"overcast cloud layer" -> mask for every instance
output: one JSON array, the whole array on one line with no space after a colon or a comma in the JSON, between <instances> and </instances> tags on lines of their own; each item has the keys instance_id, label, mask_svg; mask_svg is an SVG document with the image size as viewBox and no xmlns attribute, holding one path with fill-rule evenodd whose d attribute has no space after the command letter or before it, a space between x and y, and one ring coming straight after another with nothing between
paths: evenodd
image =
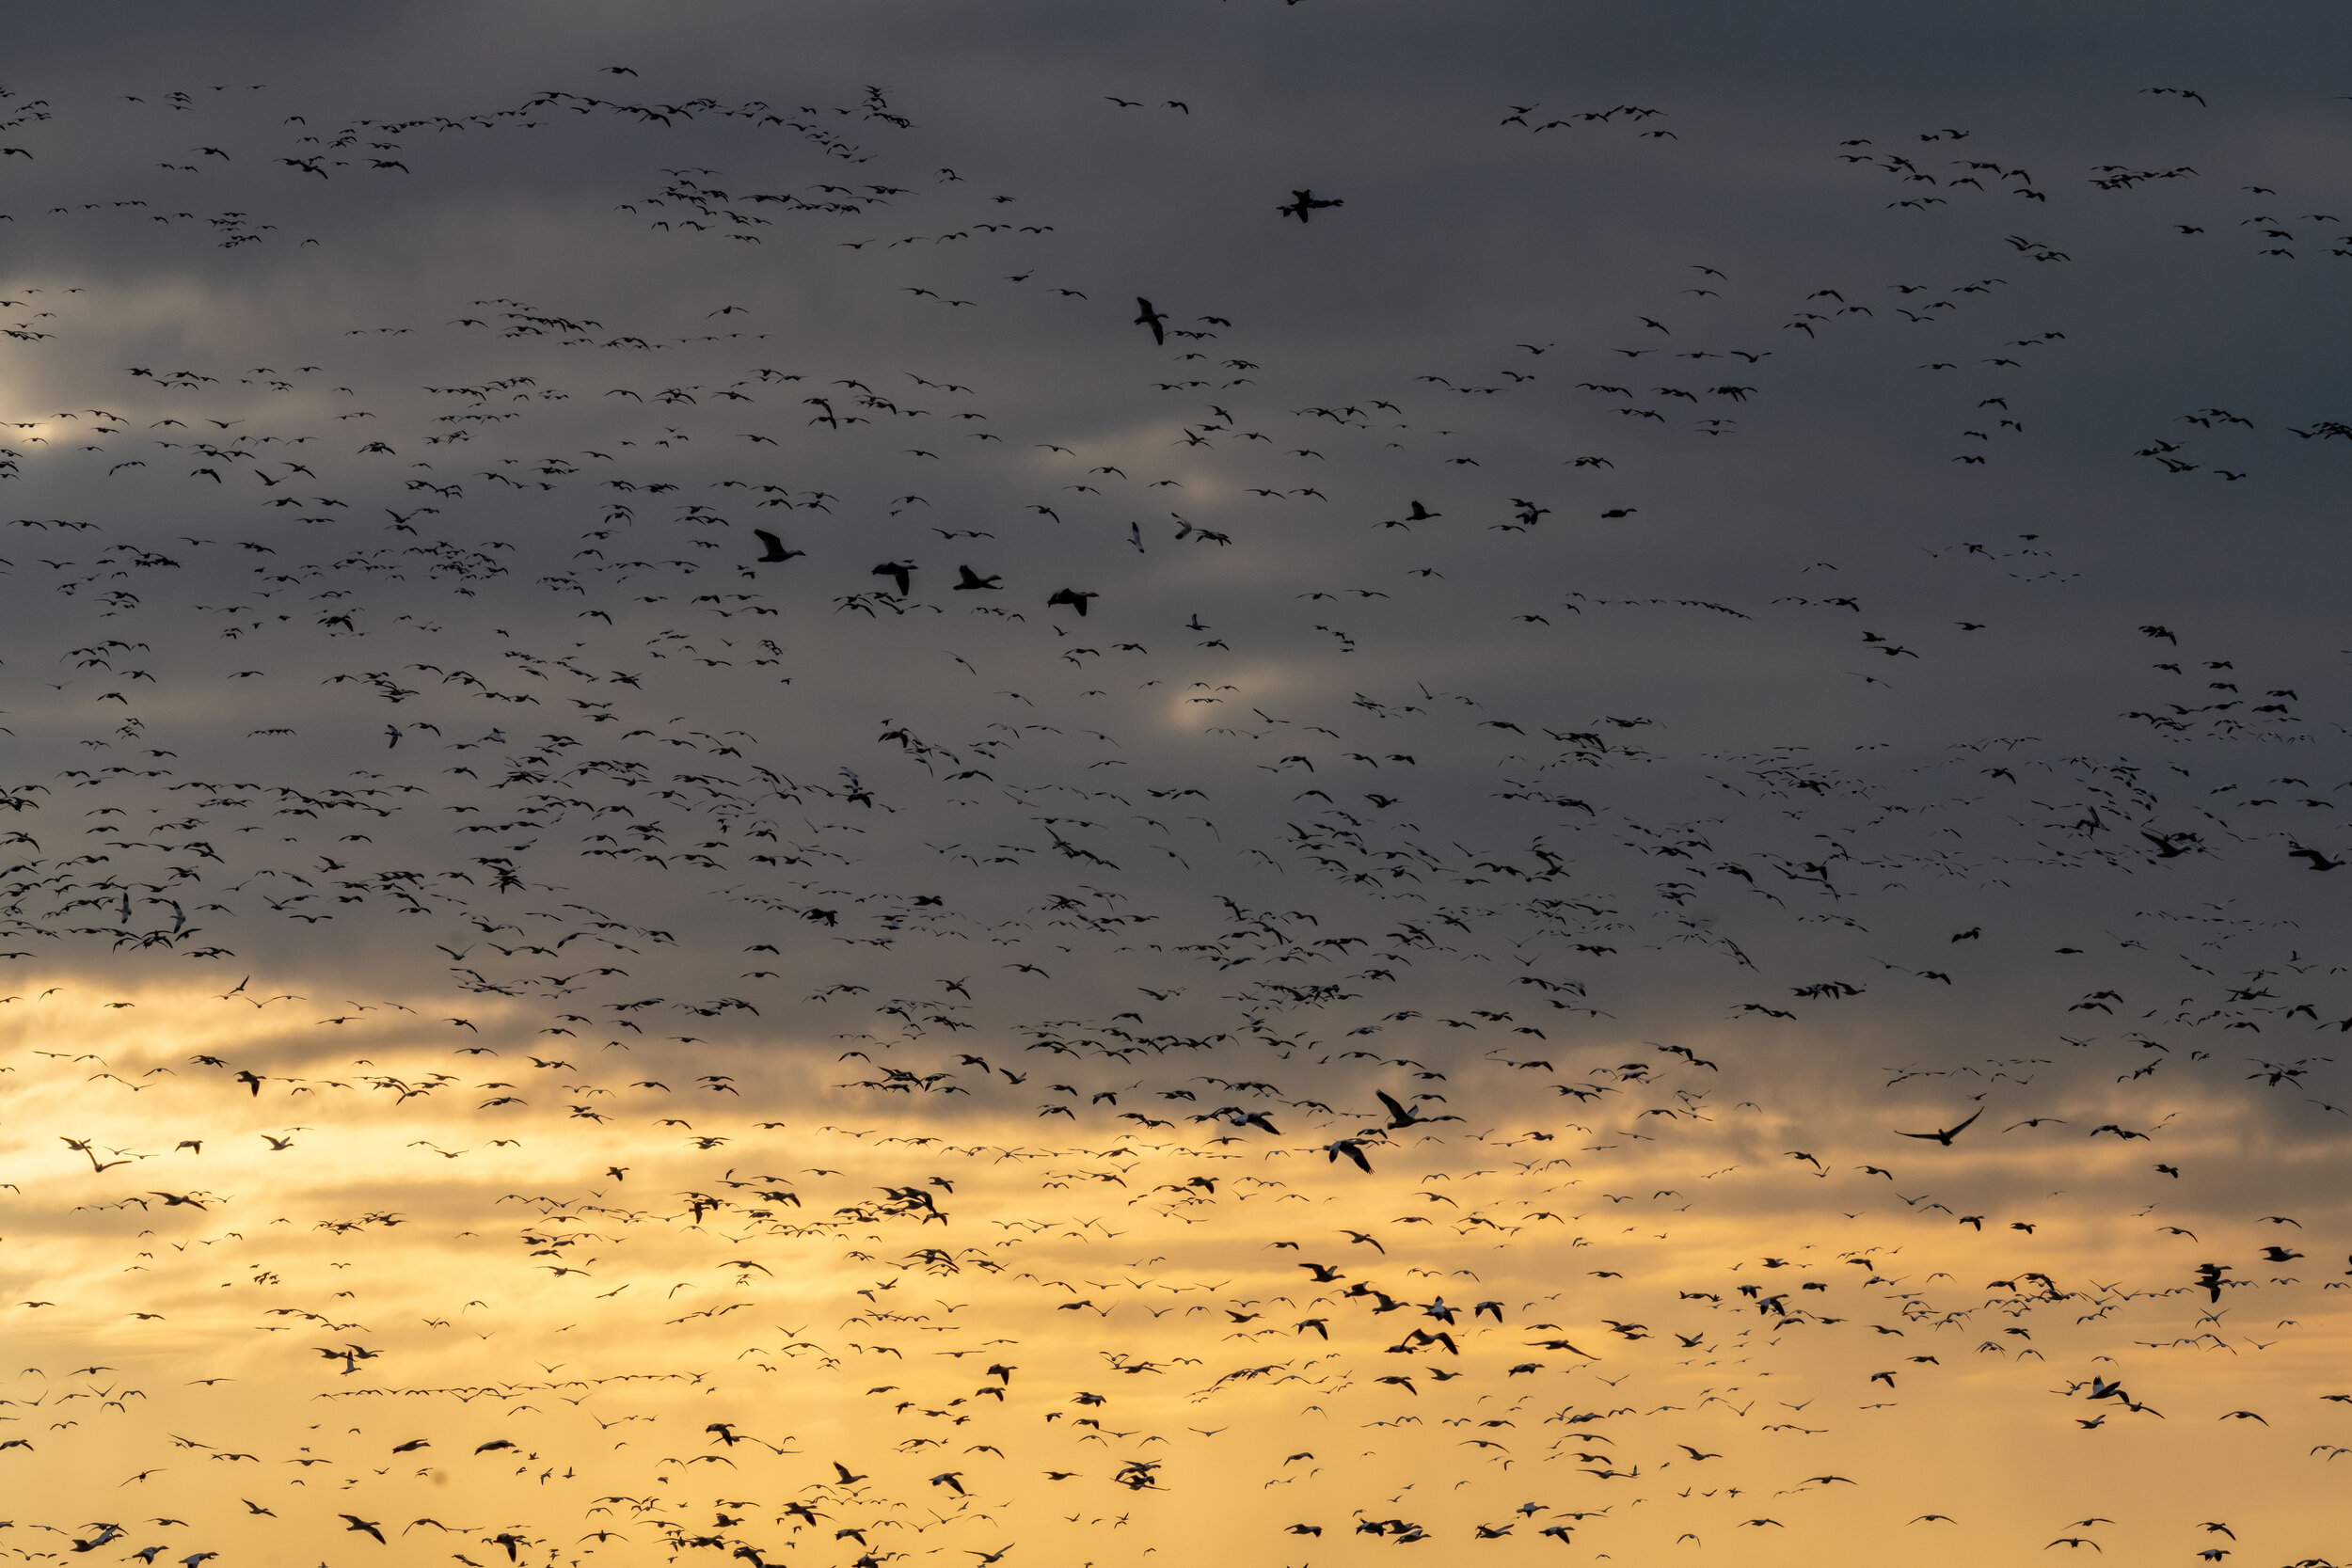
<instances>
[{"instance_id":1,"label":"overcast cloud layer","mask_svg":"<svg viewBox=\"0 0 2352 1568\"><path fill-rule=\"evenodd\" d=\"M0 1289L15 1373L0 1393L8 1549L100 1560L1063 1564L1213 1551L1265 1567L1365 1561L1422 1544L1494 1560L1976 1562L2019 1553L2344 1560L2337 1456L2352 1452L2343 889L2352 884L2343 500L2352 470L2352 101L2342 17L2324 9L1182 3L55 8L17 20L0 105Z\"/></svg>"}]
</instances>

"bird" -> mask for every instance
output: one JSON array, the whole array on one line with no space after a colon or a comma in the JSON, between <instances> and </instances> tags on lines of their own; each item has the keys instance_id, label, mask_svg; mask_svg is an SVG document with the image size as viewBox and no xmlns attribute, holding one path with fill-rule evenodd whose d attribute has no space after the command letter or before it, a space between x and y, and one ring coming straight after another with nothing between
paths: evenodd
<instances>
[{"instance_id":1,"label":"bird","mask_svg":"<svg viewBox=\"0 0 2352 1568\"><path fill-rule=\"evenodd\" d=\"M1953 1127L1942 1131L1924 1132L1899 1132L1899 1135L1914 1138L1932 1140L1947 1148L1950 1147L1957 1134L1974 1123L1984 1112L1980 1106L1978 1111Z\"/></svg>"},{"instance_id":2,"label":"bird","mask_svg":"<svg viewBox=\"0 0 2352 1568\"><path fill-rule=\"evenodd\" d=\"M1292 200L1277 209L1283 215L1295 217L1303 224L1309 222L1314 211L1343 206L1344 202L1340 198L1317 198L1308 190L1293 190Z\"/></svg>"}]
</instances>

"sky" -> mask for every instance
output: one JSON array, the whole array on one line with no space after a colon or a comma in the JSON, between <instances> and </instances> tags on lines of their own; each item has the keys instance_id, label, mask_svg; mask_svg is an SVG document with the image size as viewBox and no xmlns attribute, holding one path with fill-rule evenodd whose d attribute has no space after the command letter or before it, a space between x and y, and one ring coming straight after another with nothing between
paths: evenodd
<instances>
[{"instance_id":1,"label":"sky","mask_svg":"<svg viewBox=\"0 0 2352 1568\"><path fill-rule=\"evenodd\" d=\"M1336 1567L1440 1541L1480 1561L1968 1563L2009 1553L2343 1561L2336 1459L2352 1452L2343 887L2352 796L2344 616L2352 105L2342 17L2318 8L1414 4L683 4L53 8L14 20L0 117L0 1234L2 1550L100 1561L1054 1565L1215 1552L1263 1568Z\"/></svg>"}]
</instances>

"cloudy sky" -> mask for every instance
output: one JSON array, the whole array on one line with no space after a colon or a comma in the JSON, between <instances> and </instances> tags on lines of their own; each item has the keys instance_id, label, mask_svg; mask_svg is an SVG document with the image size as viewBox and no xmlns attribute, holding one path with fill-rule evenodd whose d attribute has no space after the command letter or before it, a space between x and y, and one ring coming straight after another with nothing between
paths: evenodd
<instances>
[{"instance_id":1,"label":"cloudy sky","mask_svg":"<svg viewBox=\"0 0 2352 1568\"><path fill-rule=\"evenodd\" d=\"M2346 1259L2345 705L2352 125L2341 18L2316 8L1431 6L1233 0L1125 6L139 8L17 18L0 110L0 482L5 482L0 1229L11 1549L199 1563L402 1560L1085 1563L1210 1549L1292 1568L1439 1541L1494 1559L1972 1561L2024 1551L2343 1558L2332 1461L2352 1449Z\"/></svg>"}]
</instances>

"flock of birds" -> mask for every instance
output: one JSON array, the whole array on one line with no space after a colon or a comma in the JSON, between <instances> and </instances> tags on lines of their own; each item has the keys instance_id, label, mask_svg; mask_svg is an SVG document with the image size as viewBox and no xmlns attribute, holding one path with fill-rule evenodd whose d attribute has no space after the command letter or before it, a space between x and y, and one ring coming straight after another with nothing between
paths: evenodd
<instances>
[{"instance_id":1,"label":"flock of birds","mask_svg":"<svg viewBox=\"0 0 2352 1568\"><path fill-rule=\"evenodd\" d=\"M0 96L7 178L33 182L90 140L128 150L72 198L0 191L19 245L88 264L14 265L8 316L0 1145L2 1550L28 1560L249 1562L1083 1564L1208 1549L1289 1568L1428 1544L1527 1561L2037 1558L2352 1562L2339 1506L2352 1448L2341 940L2352 788L2334 665L2131 606L2097 548L2033 510L1840 561L1768 561L1703 474L1847 368L1927 377L1952 427L1887 460L1924 490L2033 462L2106 485L2343 470L2352 433L2331 411L2153 385L2145 451L2049 451L2055 366L2093 336L2048 291L2102 261L2076 210L2186 188L2193 169L2016 167L1993 133L1939 127L1820 149L1857 227L1948 222L1944 275L1751 282L1733 241L1601 309L1533 317L1434 366L1303 346L1208 276L1089 263L1089 210L939 164L921 110L877 87L825 106L654 93L624 66L506 104L342 121L241 82L76 103ZM371 270L365 213L456 214L469 170L578 146L634 183L578 219L616 278L656 268L663 290L490 281L449 297ZM1391 214L1280 178L1231 202L1264 268L1343 269ZM1662 108L1509 105L1493 156L1684 157L1702 135ZM2342 220L2261 188L2249 266L2345 255ZM230 333L173 316L172 268L248 311ZM1091 111L1192 134L1215 117L1200 94ZM2202 93L2159 87L2116 113L2208 114ZM487 241L438 277L508 276ZM857 320L826 353L802 309ZM1979 721L2030 688L2013 732Z\"/></svg>"}]
</instances>

